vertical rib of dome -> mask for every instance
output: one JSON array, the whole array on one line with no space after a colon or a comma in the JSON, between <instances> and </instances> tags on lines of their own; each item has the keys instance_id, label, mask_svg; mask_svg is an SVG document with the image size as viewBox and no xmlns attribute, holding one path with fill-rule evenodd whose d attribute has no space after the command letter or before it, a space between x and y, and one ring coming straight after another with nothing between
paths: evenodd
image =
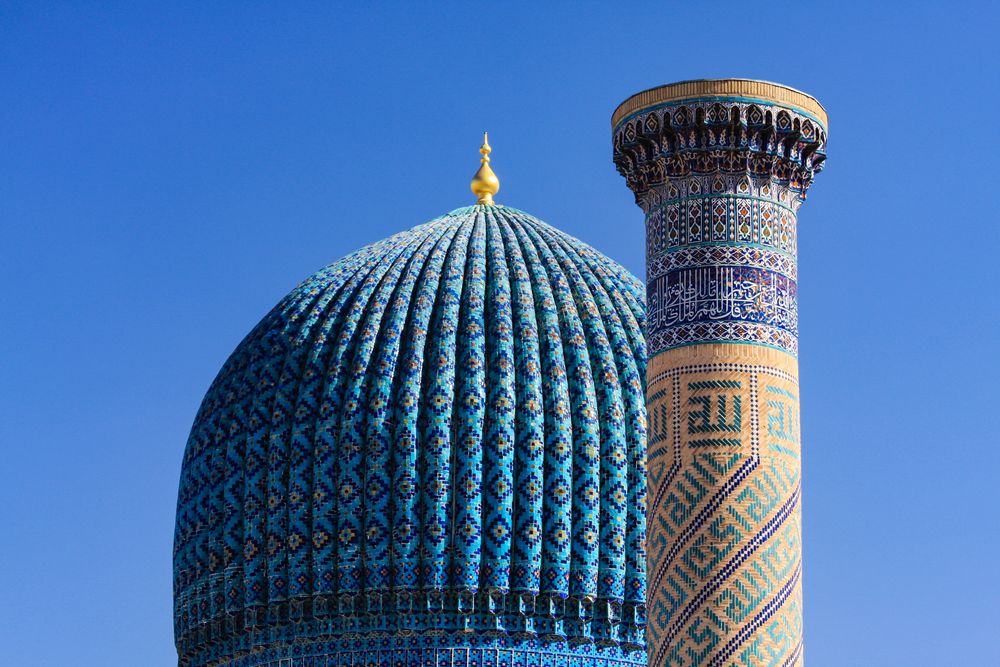
<instances>
[{"instance_id":1,"label":"vertical rib of dome","mask_svg":"<svg viewBox=\"0 0 1000 667\"><path fill-rule=\"evenodd\" d=\"M465 276L465 259L471 234L471 221L466 220L460 224L450 246L435 306L428 356L429 364L424 368L426 381L420 417L423 421L422 436L422 505L421 568L423 575L421 583L425 590L432 592L428 607L431 612L442 612L444 600L441 593L449 587L449 543L452 538L450 521L452 481L452 431L451 424L455 394L455 371L458 325L462 288Z\"/></svg>"},{"instance_id":2,"label":"vertical rib of dome","mask_svg":"<svg viewBox=\"0 0 1000 667\"><path fill-rule=\"evenodd\" d=\"M251 332L224 365L200 407L185 451L175 534L175 627L181 664L200 667L241 657L249 667L264 648L382 637L507 638L528 637L618 650L642 648L645 449L643 302L639 282L598 252L519 211L501 206L477 206L459 210L359 251L311 276L283 299Z\"/></svg>"},{"instance_id":3,"label":"vertical rib of dome","mask_svg":"<svg viewBox=\"0 0 1000 667\"><path fill-rule=\"evenodd\" d=\"M534 632L533 618L529 612L533 610L534 597L542 588L543 499L546 432L538 319L530 275L520 246L512 240L512 232L504 218L498 215L493 221L499 235L497 245L505 248L511 280L515 389L516 387L514 481L513 501L511 512L515 524L511 542L511 591L515 593L515 631Z\"/></svg>"},{"instance_id":4,"label":"vertical rib of dome","mask_svg":"<svg viewBox=\"0 0 1000 667\"><path fill-rule=\"evenodd\" d=\"M598 555L597 585L594 597L601 602L613 601L620 603L623 597L624 578L627 458L625 448L624 409L615 356L610 344L598 301L601 296L592 293L577 266L570 261L558 243L550 243L551 251L568 278L586 333L598 406L598 418L600 429L600 444L598 473L601 522L599 528L599 539L594 541ZM608 619L608 604L598 604L593 611L602 618Z\"/></svg>"},{"instance_id":5,"label":"vertical rib of dome","mask_svg":"<svg viewBox=\"0 0 1000 667\"><path fill-rule=\"evenodd\" d=\"M483 451L487 444L483 439L486 401L484 303L486 279L485 254L486 231L483 211L477 210L473 218L466 260L458 322L453 414L452 419L454 468L451 485L452 585L460 593L459 612L471 612L473 607L469 592L478 591L480 563L482 552L482 517Z\"/></svg>"},{"instance_id":6,"label":"vertical rib of dome","mask_svg":"<svg viewBox=\"0 0 1000 667\"><path fill-rule=\"evenodd\" d=\"M530 284L533 291L541 345L544 428L543 490L544 494L543 513L541 592L548 595L540 599L539 632L547 636L563 637L561 610L557 608L569 594L572 522L570 500L572 492L573 429L565 359L557 307L549 277L533 246L523 242L523 233L518 224L512 221L510 225L511 245L519 246L528 266Z\"/></svg>"},{"instance_id":7,"label":"vertical rib of dome","mask_svg":"<svg viewBox=\"0 0 1000 667\"><path fill-rule=\"evenodd\" d=\"M483 589L489 594L487 610L492 614L503 613L503 608L495 608L504 601L501 595L511 591L511 561L514 491L515 418L517 402L515 390L516 378L511 288L505 249L493 211L486 209L487 250L486 321L485 338L487 346L486 368L492 373L487 387L485 428L483 442L483 556L481 582ZM493 629L500 629L495 623Z\"/></svg>"},{"instance_id":8,"label":"vertical rib of dome","mask_svg":"<svg viewBox=\"0 0 1000 667\"><path fill-rule=\"evenodd\" d=\"M586 334L567 279L547 244L536 240L528 227L518 226L524 245L532 245L552 284L566 364L567 385L569 389L570 411L572 425L571 536L571 565L568 591L573 605L566 610L567 621L574 624L570 632L589 632L589 628L578 627L578 622L585 611L579 608L580 602L591 602L597 595L600 481L598 475L600 450L597 398Z\"/></svg>"},{"instance_id":9,"label":"vertical rib of dome","mask_svg":"<svg viewBox=\"0 0 1000 667\"><path fill-rule=\"evenodd\" d=\"M422 269L419 287L411 303L404 349L394 391L395 438L393 488L396 494L393 506L394 524L392 546L394 584L397 594L397 610L402 614L401 625L404 629L416 630L413 613L415 601L411 595L424 583L421 577L422 509L422 490L425 484L426 475L421 468L421 430L422 388L427 384L424 380L425 355L435 300L445 262L453 237L443 235L436 242Z\"/></svg>"}]
</instances>

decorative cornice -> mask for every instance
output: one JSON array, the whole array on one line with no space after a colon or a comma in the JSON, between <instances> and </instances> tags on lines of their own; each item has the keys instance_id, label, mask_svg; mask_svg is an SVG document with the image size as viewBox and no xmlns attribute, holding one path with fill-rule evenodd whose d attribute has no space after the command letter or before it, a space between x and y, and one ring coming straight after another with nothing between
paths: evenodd
<instances>
[{"instance_id":1,"label":"decorative cornice","mask_svg":"<svg viewBox=\"0 0 1000 667\"><path fill-rule=\"evenodd\" d=\"M240 636L235 648L227 648L228 640L201 646L184 667L271 667L295 665L364 665L368 666L431 665L438 667L468 667L472 665L524 665L557 664L568 667L646 667L645 650L629 650L596 642L570 642L553 637L537 636L525 633L515 637L467 632L450 633L445 631L383 633L379 635L353 635L349 637L336 637L325 634L322 624L303 623L300 628L261 628L246 631Z\"/></svg>"},{"instance_id":2,"label":"decorative cornice","mask_svg":"<svg viewBox=\"0 0 1000 667\"><path fill-rule=\"evenodd\" d=\"M785 106L814 117L826 130L829 126L827 113L824 107L812 96L787 86L766 81L747 79L697 79L668 84L648 89L635 94L628 98L619 105L612 116L612 128L615 129L622 120L634 113L656 105L702 98L741 98L752 99L778 106Z\"/></svg>"},{"instance_id":3,"label":"decorative cornice","mask_svg":"<svg viewBox=\"0 0 1000 667\"><path fill-rule=\"evenodd\" d=\"M381 595L334 596L293 600L258 610L243 610L195 626L176 638L180 667L202 667L237 657L254 647L270 647L311 641L386 640L402 637L458 635L466 645L485 638L512 640L534 637L554 646L564 643L613 647L627 653L645 649L645 604L586 600L573 596L566 598L555 595L502 592L418 592Z\"/></svg>"},{"instance_id":4,"label":"decorative cornice","mask_svg":"<svg viewBox=\"0 0 1000 667\"><path fill-rule=\"evenodd\" d=\"M646 91L626 100L616 112L613 136L614 162L635 194L637 203L645 209L664 197L657 186L692 176L715 174L744 175L754 180L763 178L786 188L798 199L803 200L814 175L824 167L826 139L825 113L816 101L803 93L775 84L743 80L686 81Z\"/></svg>"}]
</instances>

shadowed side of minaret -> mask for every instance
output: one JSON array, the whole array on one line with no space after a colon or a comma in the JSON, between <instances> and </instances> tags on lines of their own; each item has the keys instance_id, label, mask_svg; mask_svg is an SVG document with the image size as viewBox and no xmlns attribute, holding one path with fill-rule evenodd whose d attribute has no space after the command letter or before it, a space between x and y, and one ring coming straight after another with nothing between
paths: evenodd
<instances>
[{"instance_id":1,"label":"shadowed side of minaret","mask_svg":"<svg viewBox=\"0 0 1000 667\"><path fill-rule=\"evenodd\" d=\"M644 91L625 100L613 114L614 161L646 216L648 382L647 633L649 666L797 665L802 663L802 635L799 393L797 359L797 211L815 174L824 166L827 125L826 110L812 97L781 85L753 80L691 80Z\"/></svg>"}]
</instances>

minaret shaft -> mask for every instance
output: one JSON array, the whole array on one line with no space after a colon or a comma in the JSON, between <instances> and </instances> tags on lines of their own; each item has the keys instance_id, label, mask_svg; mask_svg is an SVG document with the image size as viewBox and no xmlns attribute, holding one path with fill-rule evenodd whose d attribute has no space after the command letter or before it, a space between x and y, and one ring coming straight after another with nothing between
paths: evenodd
<instances>
[{"instance_id":1,"label":"minaret shaft","mask_svg":"<svg viewBox=\"0 0 1000 667\"><path fill-rule=\"evenodd\" d=\"M796 213L814 173L821 168L826 135L826 114L814 99L781 86L751 80L689 81L640 93L619 106L614 119L615 161L646 215L648 383L647 636L650 667L745 664L797 665L802 661L801 509L797 315Z\"/></svg>"}]
</instances>

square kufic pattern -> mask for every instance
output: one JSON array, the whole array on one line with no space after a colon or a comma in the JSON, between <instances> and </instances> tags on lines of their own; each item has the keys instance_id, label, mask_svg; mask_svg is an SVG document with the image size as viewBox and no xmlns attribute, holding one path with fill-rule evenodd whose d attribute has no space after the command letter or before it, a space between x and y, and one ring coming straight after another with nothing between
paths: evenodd
<instances>
[{"instance_id":1,"label":"square kufic pattern","mask_svg":"<svg viewBox=\"0 0 1000 667\"><path fill-rule=\"evenodd\" d=\"M679 430L680 416L677 408L680 404L679 377L675 374L662 379L650 386L647 401L647 474L650 492L655 495L657 489L664 480L667 471L674 468L680 464L679 450L680 436Z\"/></svg>"},{"instance_id":2,"label":"square kufic pattern","mask_svg":"<svg viewBox=\"0 0 1000 667\"><path fill-rule=\"evenodd\" d=\"M730 500L753 475L758 444L757 375L752 371L739 371L717 368L692 369L678 374L682 470L678 477L676 492L668 495L674 506L665 503L665 511L685 519L675 528L677 557L673 566L673 578L678 581L699 582L691 590L705 590L706 582L711 581L720 568L734 559L753 527L739 514L731 511Z\"/></svg>"},{"instance_id":3,"label":"square kufic pattern","mask_svg":"<svg viewBox=\"0 0 1000 667\"><path fill-rule=\"evenodd\" d=\"M650 421L651 461L655 451L674 464L663 486L656 490L650 529L653 583L651 611L661 610L664 636L697 631L715 637L710 644L728 653L727 647L747 646L756 659L792 651L800 636L794 627L800 590L799 574L800 558L798 387L788 370L756 364L726 363L682 366L662 374L650 396ZM657 470L650 469L650 480L669 468L661 462ZM681 602L701 595L703 606ZM662 433L655 427L664 424Z\"/></svg>"},{"instance_id":4,"label":"square kufic pattern","mask_svg":"<svg viewBox=\"0 0 1000 667\"><path fill-rule=\"evenodd\" d=\"M799 417L799 392L797 384L781 376L761 374L759 378L758 410L761 416L760 433L761 442L760 461L762 471L782 495L793 494L800 484L801 466L801 435Z\"/></svg>"},{"instance_id":5,"label":"square kufic pattern","mask_svg":"<svg viewBox=\"0 0 1000 667\"><path fill-rule=\"evenodd\" d=\"M799 419L799 402L798 387L792 382L781 377L765 376L760 379L759 411L764 416L762 437L764 445L762 453L763 457L787 457L797 461L800 457L801 449Z\"/></svg>"},{"instance_id":6,"label":"square kufic pattern","mask_svg":"<svg viewBox=\"0 0 1000 667\"><path fill-rule=\"evenodd\" d=\"M724 373L710 371L685 373L680 378L680 427L685 462L694 464L701 460L717 459L726 460L752 454L754 441L754 400L753 391L756 378L750 373Z\"/></svg>"}]
</instances>

